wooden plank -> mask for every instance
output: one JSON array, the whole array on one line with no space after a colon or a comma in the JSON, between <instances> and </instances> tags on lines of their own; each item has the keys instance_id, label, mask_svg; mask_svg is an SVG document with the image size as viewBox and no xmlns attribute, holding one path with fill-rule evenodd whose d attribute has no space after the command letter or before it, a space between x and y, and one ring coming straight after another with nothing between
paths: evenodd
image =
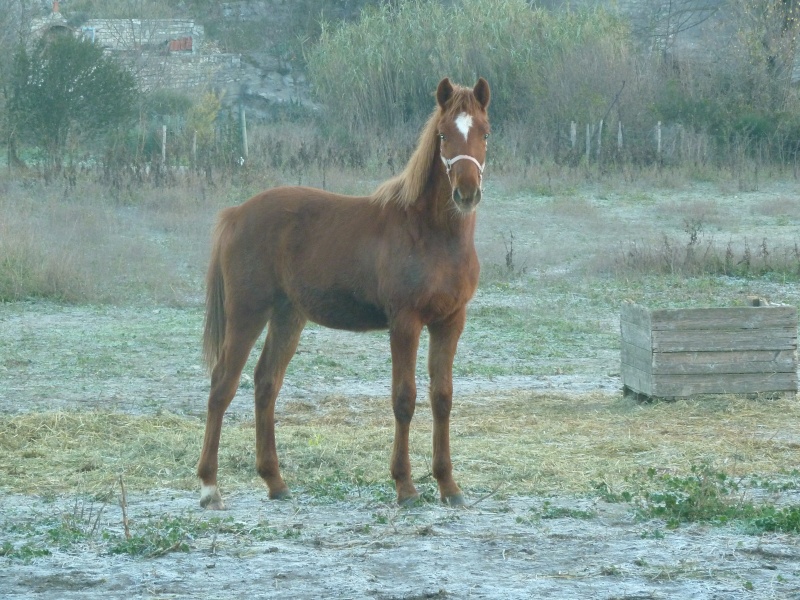
<instances>
[{"instance_id":1,"label":"wooden plank","mask_svg":"<svg viewBox=\"0 0 800 600\"><path fill-rule=\"evenodd\" d=\"M716 330L741 329L748 330L766 328L797 327L797 308L792 306L781 306L777 307L742 307L656 310L651 312L651 327L653 331L666 330Z\"/></svg>"},{"instance_id":2,"label":"wooden plank","mask_svg":"<svg viewBox=\"0 0 800 600\"><path fill-rule=\"evenodd\" d=\"M649 351L652 349L652 334L650 330L626 321L621 321L620 325L622 340L623 344L627 343Z\"/></svg>"},{"instance_id":3,"label":"wooden plank","mask_svg":"<svg viewBox=\"0 0 800 600\"><path fill-rule=\"evenodd\" d=\"M796 328L790 327L781 328L766 328L755 331L749 330L740 330L728 331L724 330L710 331L686 330L665 330L653 332L652 346L654 352L730 351L755 350L791 350L797 348L797 335Z\"/></svg>"},{"instance_id":4,"label":"wooden plank","mask_svg":"<svg viewBox=\"0 0 800 600\"><path fill-rule=\"evenodd\" d=\"M639 370L646 373L651 373L653 370L653 361L654 357L652 352L634 345L623 343L621 347L621 362L630 365Z\"/></svg>"},{"instance_id":5,"label":"wooden plank","mask_svg":"<svg viewBox=\"0 0 800 600\"><path fill-rule=\"evenodd\" d=\"M765 373L706 375L682 375L660 376L653 380L651 396L658 397L687 396L702 394L728 393L733 394L785 391L797 392L797 377L796 373Z\"/></svg>"},{"instance_id":6,"label":"wooden plank","mask_svg":"<svg viewBox=\"0 0 800 600\"><path fill-rule=\"evenodd\" d=\"M796 352L792 350L749 350L747 351L687 352L660 352L652 354L651 369L654 376L675 374L767 373L781 372L786 373L797 372ZM627 362L638 366L641 362L632 362L638 358L633 355Z\"/></svg>"},{"instance_id":7,"label":"wooden plank","mask_svg":"<svg viewBox=\"0 0 800 600\"><path fill-rule=\"evenodd\" d=\"M624 302L622 305L620 315L620 320L624 321L643 328L649 331L652 329L651 324L651 317L650 310L642 306L629 302Z\"/></svg>"},{"instance_id":8,"label":"wooden plank","mask_svg":"<svg viewBox=\"0 0 800 600\"><path fill-rule=\"evenodd\" d=\"M648 395L652 395L652 379L647 373L643 372L628 364L621 364L621 376L623 385L638 393Z\"/></svg>"}]
</instances>

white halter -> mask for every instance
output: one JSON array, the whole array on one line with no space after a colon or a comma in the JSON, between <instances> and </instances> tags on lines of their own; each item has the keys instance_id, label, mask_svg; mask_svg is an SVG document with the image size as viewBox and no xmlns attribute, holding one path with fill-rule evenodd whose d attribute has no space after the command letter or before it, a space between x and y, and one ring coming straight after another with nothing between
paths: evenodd
<instances>
[{"instance_id":1,"label":"white halter","mask_svg":"<svg viewBox=\"0 0 800 600\"><path fill-rule=\"evenodd\" d=\"M481 164L477 159L469 155L458 155L450 159L445 158L441 153L440 156L445 166L448 179L450 179L450 172L453 164L460 160L466 159L472 161L479 168L479 185L482 190L482 175L485 167L485 163Z\"/></svg>"}]
</instances>

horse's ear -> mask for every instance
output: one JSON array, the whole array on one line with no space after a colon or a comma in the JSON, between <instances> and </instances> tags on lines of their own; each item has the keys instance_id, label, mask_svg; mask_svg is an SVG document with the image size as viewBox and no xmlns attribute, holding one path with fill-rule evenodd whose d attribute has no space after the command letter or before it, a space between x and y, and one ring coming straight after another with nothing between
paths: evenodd
<instances>
[{"instance_id":1,"label":"horse's ear","mask_svg":"<svg viewBox=\"0 0 800 600\"><path fill-rule=\"evenodd\" d=\"M488 82L481 76L473 89L474 95L484 110L488 107L491 97L490 88Z\"/></svg>"},{"instance_id":2,"label":"horse's ear","mask_svg":"<svg viewBox=\"0 0 800 600\"><path fill-rule=\"evenodd\" d=\"M445 78L441 80L438 86L436 95L438 104L443 108L444 108L447 102L451 97L454 90L449 78L445 77Z\"/></svg>"}]
</instances>

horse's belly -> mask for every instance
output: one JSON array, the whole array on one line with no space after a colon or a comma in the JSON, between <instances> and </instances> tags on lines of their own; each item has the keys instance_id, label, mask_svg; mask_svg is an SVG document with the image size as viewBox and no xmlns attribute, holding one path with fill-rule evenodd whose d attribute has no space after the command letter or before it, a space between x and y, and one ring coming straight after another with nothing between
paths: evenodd
<instances>
[{"instance_id":1,"label":"horse's belly","mask_svg":"<svg viewBox=\"0 0 800 600\"><path fill-rule=\"evenodd\" d=\"M383 309L376 305L356 298L351 292L328 290L323 292L318 292L305 295L302 305L305 312L310 320L324 326L337 329L356 331L362 331L387 328L388 324L388 319Z\"/></svg>"}]
</instances>

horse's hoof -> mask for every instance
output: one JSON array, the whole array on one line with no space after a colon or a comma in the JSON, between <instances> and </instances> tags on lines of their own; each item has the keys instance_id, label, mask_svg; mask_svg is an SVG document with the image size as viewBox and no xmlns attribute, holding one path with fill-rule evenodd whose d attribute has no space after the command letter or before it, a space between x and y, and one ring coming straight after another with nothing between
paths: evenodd
<instances>
[{"instance_id":1,"label":"horse's hoof","mask_svg":"<svg viewBox=\"0 0 800 600\"><path fill-rule=\"evenodd\" d=\"M419 499L419 494L413 494L415 495L408 496L404 498L398 498L398 505L403 508L408 508L412 507L418 503Z\"/></svg>"},{"instance_id":2,"label":"horse's hoof","mask_svg":"<svg viewBox=\"0 0 800 600\"><path fill-rule=\"evenodd\" d=\"M215 488L203 489L201 493L200 506L208 510L225 510L225 505L218 490Z\"/></svg>"},{"instance_id":3,"label":"horse's hoof","mask_svg":"<svg viewBox=\"0 0 800 600\"><path fill-rule=\"evenodd\" d=\"M276 492L269 491L269 498L272 500L290 500L292 497L290 492L288 488L283 489L275 491Z\"/></svg>"},{"instance_id":4,"label":"horse's hoof","mask_svg":"<svg viewBox=\"0 0 800 600\"><path fill-rule=\"evenodd\" d=\"M454 507L464 507L465 505L464 495L459 493L449 496L443 498L443 503L449 506Z\"/></svg>"}]
</instances>

